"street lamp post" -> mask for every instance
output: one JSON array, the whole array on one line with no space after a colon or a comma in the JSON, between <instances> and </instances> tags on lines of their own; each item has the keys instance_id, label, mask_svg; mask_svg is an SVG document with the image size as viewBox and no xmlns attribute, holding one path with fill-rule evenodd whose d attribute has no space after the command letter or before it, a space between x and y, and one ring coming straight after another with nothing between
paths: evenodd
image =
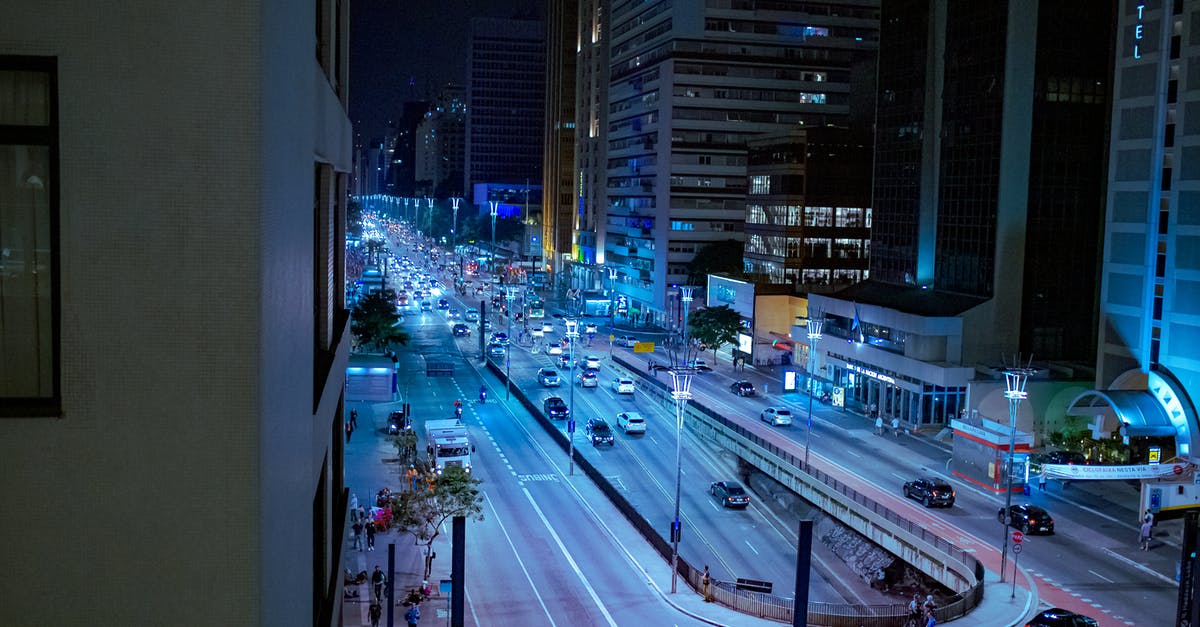
<instances>
[{"instance_id":1,"label":"street lamp post","mask_svg":"<svg viewBox=\"0 0 1200 627\"><path fill-rule=\"evenodd\" d=\"M495 276L496 257L495 234L495 229L498 212L498 201L489 201L491 222L491 257L492 265L491 272Z\"/></svg>"},{"instance_id":2,"label":"street lamp post","mask_svg":"<svg viewBox=\"0 0 1200 627\"><path fill-rule=\"evenodd\" d=\"M671 369L670 373L672 378L673 386L671 394L676 406L676 470L674 518L671 527L672 556L671 563L672 570L671 593L675 594L677 590L678 566L678 546L681 534L680 510L682 451L682 433L685 410L687 402L691 397L690 387L694 369L685 367Z\"/></svg>"},{"instance_id":3,"label":"street lamp post","mask_svg":"<svg viewBox=\"0 0 1200 627\"><path fill-rule=\"evenodd\" d=\"M610 281L610 309L609 307L610 321L609 333L610 341L610 359L612 356L614 339L615 319L615 280L618 271L616 267L606 267L607 274Z\"/></svg>"},{"instance_id":4,"label":"street lamp post","mask_svg":"<svg viewBox=\"0 0 1200 627\"><path fill-rule=\"evenodd\" d=\"M816 345L822 337L823 317L819 311L814 312L810 311L807 329L807 335L809 342L808 368L809 372L808 391L809 396L808 403L807 429L805 436L805 450L804 467L807 472L809 464L809 449L811 433L813 426L813 396L815 391L814 386Z\"/></svg>"},{"instance_id":5,"label":"street lamp post","mask_svg":"<svg viewBox=\"0 0 1200 627\"><path fill-rule=\"evenodd\" d=\"M693 299L693 293L694 287L690 286L679 286L681 304L683 311L682 321L683 325L682 333L683 347L684 365L690 365L690 361L688 357L688 350L690 342L690 331L688 327L688 316L690 307L690 303Z\"/></svg>"},{"instance_id":6,"label":"street lamp post","mask_svg":"<svg viewBox=\"0 0 1200 627\"><path fill-rule=\"evenodd\" d=\"M565 336L569 342L569 354L568 375L567 379L570 386L569 400L567 418L568 423L569 457L569 474L573 476L573 436L574 432L573 425L575 416L573 411L575 386L574 379L574 349L575 341L579 336L577 319L564 319L566 329Z\"/></svg>"},{"instance_id":7,"label":"street lamp post","mask_svg":"<svg viewBox=\"0 0 1200 627\"><path fill-rule=\"evenodd\" d=\"M460 259L460 278L462 274L461 269L461 255L458 254L456 242L457 237L456 233L457 215L462 198L456 197L451 198L453 216L451 232L452 240L452 246L451 251Z\"/></svg>"},{"instance_id":8,"label":"street lamp post","mask_svg":"<svg viewBox=\"0 0 1200 627\"><path fill-rule=\"evenodd\" d=\"M427 206L429 211L428 212L428 218L431 222L431 230L432 232L433 209L434 209L435 199L432 197L426 197ZM433 237L432 233L428 236L432 239Z\"/></svg>"},{"instance_id":9,"label":"street lamp post","mask_svg":"<svg viewBox=\"0 0 1200 627\"><path fill-rule=\"evenodd\" d=\"M511 326L513 315L513 311L512 307L517 291L517 286L513 285L505 286L507 309L507 329L506 334L508 338L509 347L506 351L506 400L510 399L511 389L510 367L511 365L511 348L513 344L511 336Z\"/></svg>"},{"instance_id":10,"label":"street lamp post","mask_svg":"<svg viewBox=\"0 0 1200 627\"><path fill-rule=\"evenodd\" d=\"M1003 535L1002 562L1000 572L1000 582L1004 581L1008 549L1009 531L1008 519L1010 514L1012 488L1013 460L1015 449L1016 427L1017 414L1021 401L1027 398L1026 385L1029 375L1034 371L1030 368L1015 367L1004 369L1006 388L1004 395L1009 402L1010 436L1009 454L1007 462L1004 466L1006 475L1005 504L1004 515L1002 519Z\"/></svg>"}]
</instances>

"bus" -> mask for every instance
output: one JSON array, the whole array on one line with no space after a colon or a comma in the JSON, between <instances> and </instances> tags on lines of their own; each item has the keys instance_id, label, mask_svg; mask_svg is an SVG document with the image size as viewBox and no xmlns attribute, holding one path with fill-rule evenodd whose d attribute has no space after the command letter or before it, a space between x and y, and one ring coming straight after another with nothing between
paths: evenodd
<instances>
[{"instance_id":1,"label":"bus","mask_svg":"<svg viewBox=\"0 0 1200 627\"><path fill-rule=\"evenodd\" d=\"M533 300L528 302L526 308L526 316L530 318L544 318L545 314L544 307L544 301L540 300Z\"/></svg>"}]
</instances>

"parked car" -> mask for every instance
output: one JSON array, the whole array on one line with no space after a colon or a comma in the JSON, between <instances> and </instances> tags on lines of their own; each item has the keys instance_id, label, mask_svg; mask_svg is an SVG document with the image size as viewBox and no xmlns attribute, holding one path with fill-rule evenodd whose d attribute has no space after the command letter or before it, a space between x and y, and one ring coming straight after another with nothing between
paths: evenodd
<instances>
[{"instance_id":1,"label":"parked car","mask_svg":"<svg viewBox=\"0 0 1200 627\"><path fill-rule=\"evenodd\" d=\"M587 388L591 387L592 388L598 387L598 374L592 370L585 370L578 375L578 379L581 387Z\"/></svg>"},{"instance_id":2,"label":"parked car","mask_svg":"<svg viewBox=\"0 0 1200 627\"><path fill-rule=\"evenodd\" d=\"M1008 517L1003 507L998 510L998 521L1011 527L1019 529L1028 534L1039 533L1054 534L1054 521L1047 511L1039 507L1028 504L1014 504L1009 507Z\"/></svg>"},{"instance_id":3,"label":"parked car","mask_svg":"<svg viewBox=\"0 0 1200 627\"><path fill-rule=\"evenodd\" d=\"M490 343L487 348L487 354L491 357L504 357L507 351L504 345L497 343Z\"/></svg>"},{"instance_id":4,"label":"parked car","mask_svg":"<svg viewBox=\"0 0 1200 627\"><path fill-rule=\"evenodd\" d=\"M789 409L776 407L768 407L760 412L760 419L773 425L778 426L790 426L792 423L792 415Z\"/></svg>"},{"instance_id":5,"label":"parked car","mask_svg":"<svg viewBox=\"0 0 1200 627\"><path fill-rule=\"evenodd\" d=\"M751 382L746 380L740 380L734 382L729 388L731 392L740 397L748 397L756 395L756 390Z\"/></svg>"},{"instance_id":6,"label":"parked car","mask_svg":"<svg viewBox=\"0 0 1200 627\"><path fill-rule=\"evenodd\" d=\"M632 348L639 341L633 336L625 335L623 336L618 336L615 340L615 345L620 346Z\"/></svg>"},{"instance_id":7,"label":"parked car","mask_svg":"<svg viewBox=\"0 0 1200 627\"><path fill-rule=\"evenodd\" d=\"M1034 463L1043 464L1085 465L1089 463L1082 453L1070 451L1055 451L1034 455Z\"/></svg>"},{"instance_id":8,"label":"parked car","mask_svg":"<svg viewBox=\"0 0 1200 627\"><path fill-rule=\"evenodd\" d=\"M1053 608L1041 612L1024 625L1027 627L1098 627L1099 623L1096 619L1061 608Z\"/></svg>"},{"instance_id":9,"label":"parked car","mask_svg":"<svg viewBox=\"0 0 1200 627\"><path fill-rule=\"evenodd\" d=\"M644 434L646 431L646 424L645 420L639 412L622 412L617 414L617 426L627 434Z\"/></svg>"},{"instance_id":10,"label":"parked car","mask_svg":"<svg viewBox=\"0 0 1200 627\"><path fill-rule=\"evenodd\" d=\"M612 385L612 390L618 394L634 394L635 390L635 385L633 379L623 378L618 378L613 380Z\"/></svg>"},{"instance_id":11,"label":"parked car","mask_svg":"<svg viewBox=\"0 0 1200 627\"><path fill-rule=\"evenodd\" d=\"M542 368L538 370L538 379L541 385L545 387L555 387L559 386L561 382L558 372L555 370L547 368Z\"/></svg>"},{"instance_id":12,"label":"parked car","mask_svg":"<svg viewBox=\"0 0 1200 627\"><path fill-rule=\"evenodd\" d=\"M452 328L453 335L456 337L469 337L471 333L470 327L468 325L461 323L455 323Z\"/></svg>"},{"instance_id":13,"label":"parked car","mask_svg":"<svg viewBox=\"0 0 1200 627\"><path fill-rule=\"evenodd\" d=\"M748 506L750 501L748 493L745 490L739 483L731 481L718 481L710 484L709 494L718 499L724 507L728 507L743 508Z\"/></svg>"},{"instance_id":14,"label":"parked car","mask_svg":"<svg viewBox=\"0 0 1200 627\"><path fill-rule=\"evenodd\" d=\"M927 508L935 506L950 507L954 505L956 495L951 485L945 480L929 476L923 476L905 483L903 488L904 496L919 501Z\"/></svg>"},{"instance_id":15,"label":"parked car","mask_svg":"<svg viewBox=\"0 0 1200 627\"><path fill-rule=\"evenodd\" d=\"M567 419L570 415L570 411L565 402L561 397L553 396L545 399L543 405L544 412L549 419Z\"/></svg>"},{"instance_id":16,"label":"parked car","mask_svg":"<svg viewBox=\"0 0 1200 627\"><path fill-rule=\"evenodd\" d=\"M612 430L608 424L603 420L597 419L592 419L587 422L585 429L586 436L593 446L598 446L604 444L611 446L615 445L615 438Z\"/></svg>"}]
</instances>

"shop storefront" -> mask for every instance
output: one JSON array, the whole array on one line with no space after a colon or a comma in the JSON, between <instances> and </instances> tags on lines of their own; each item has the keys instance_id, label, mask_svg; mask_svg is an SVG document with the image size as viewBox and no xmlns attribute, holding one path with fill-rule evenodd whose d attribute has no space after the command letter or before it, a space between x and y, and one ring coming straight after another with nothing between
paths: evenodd
<instances>
[{"instance_id":1,"label":"shop storefront","mask_svg":"<svg viewBox=\"0 0 1200 627\"><path fill-rule=\"evenodd\" d=\"M967 380L969 369L958 368L942 369L947 376L940 381L928 381L860 361L828 350L823 358L833 386L842 388L847 405L856 406L869 412L873 409L887 421L897 417L901 422L916 428L926 426L945 425L967 406ZM953 384L956 377L962 377L961 385L946 385L948 377Z\"/></svg>"}]
</instances>

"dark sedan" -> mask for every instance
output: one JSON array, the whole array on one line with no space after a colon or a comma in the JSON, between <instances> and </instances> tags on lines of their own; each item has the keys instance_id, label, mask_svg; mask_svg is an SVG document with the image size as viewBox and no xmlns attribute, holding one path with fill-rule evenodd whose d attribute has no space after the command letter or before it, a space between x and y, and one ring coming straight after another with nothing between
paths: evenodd
<instances>
[{"instance_id":1,"label":"dark sedan","mask_svg":"<svg viewBox=\"0 0 1200 627\"><path fill-rule=\"evenodd\" d=\"M1053 608L1041 612L1025 625L1025 627L1098 627L1099 623L1093 618L1060 608Z\"/></svg>"},{"instance_id":2,"label":"dark sedan","mask_svg":"<svg viewBox=\"0 0 1200 627\"><path fill-rule=\"evenodd\" d=\"M739 380L730 385L729 391L740 397L748 397L756 395L756 390L751 382L746 380Z\"/></svg>"},{"instance_id":3,"label":"dark sedan","mask_svg":"<svg viewBox=\"0 0 1200 627\"><path fill-rule=\"evenodd\" d=\"M585 428L585 432L589 441L594 446L604 445L615 446L615 438L612 429L605 421L596 419L597 420L589 420Z\"/></svg>"},{"instance_id":4,"label":"dark sedan","mask_svg":"<svg viewBox=\"0 0 1200 627\"><path fill-rule=\"evenodd\" d=\"M709 491L711 495L720 501L723 507L732 507L743 508L749 505L749 495L739 483L731 481L719 481L711 483Z\"/></svg>"},{"instance_id":5,"label":"dark sedan","mask_svg":"<svg viewBox=\"0 0 1200 627\"><path fill-rule=\"evenodd\" d=\"M1047 511L1037 506L1026 504L1011 505L1007 517L1003 508L998 511L998 521L1011 527L1019 529L1027 534L1039 533L1054 534L1054 521Z\"/></svg>"},{"instance_id":6,"label":"dark sedan","mask_svg":"<svg viewBox=\"0 0 1200 627\"><path fill-rule=\"evenodd\" d=\"M933 477L920 477L912 481L906 482L903 488L904 496L919 501L927 508L935 506L946 507L953 507L955 500L955 492L947 481Z\"/></svg>"},{"instance_id":7,"label":"dark sedan","mask_svg":"<svg viewBox=\"0 0 1200 627\"><path fill-rule=\"evenodd\" d=\"M471 332L467 324L457 323L452 328L453 335L456 337L464 337L469 336Z\"/></svg>"},{"instance_id":8,"label":"dark sedan","mask_svg":"<svg viewBox=\"0 0 1200 627\"><path fill-rule=\"evenodd\" d=\"M564 419L569 417L570 413L566 403L562 398L554 396L546 398L543 406L544 412L549 419Z\"/></svg>"}]
</instances>

